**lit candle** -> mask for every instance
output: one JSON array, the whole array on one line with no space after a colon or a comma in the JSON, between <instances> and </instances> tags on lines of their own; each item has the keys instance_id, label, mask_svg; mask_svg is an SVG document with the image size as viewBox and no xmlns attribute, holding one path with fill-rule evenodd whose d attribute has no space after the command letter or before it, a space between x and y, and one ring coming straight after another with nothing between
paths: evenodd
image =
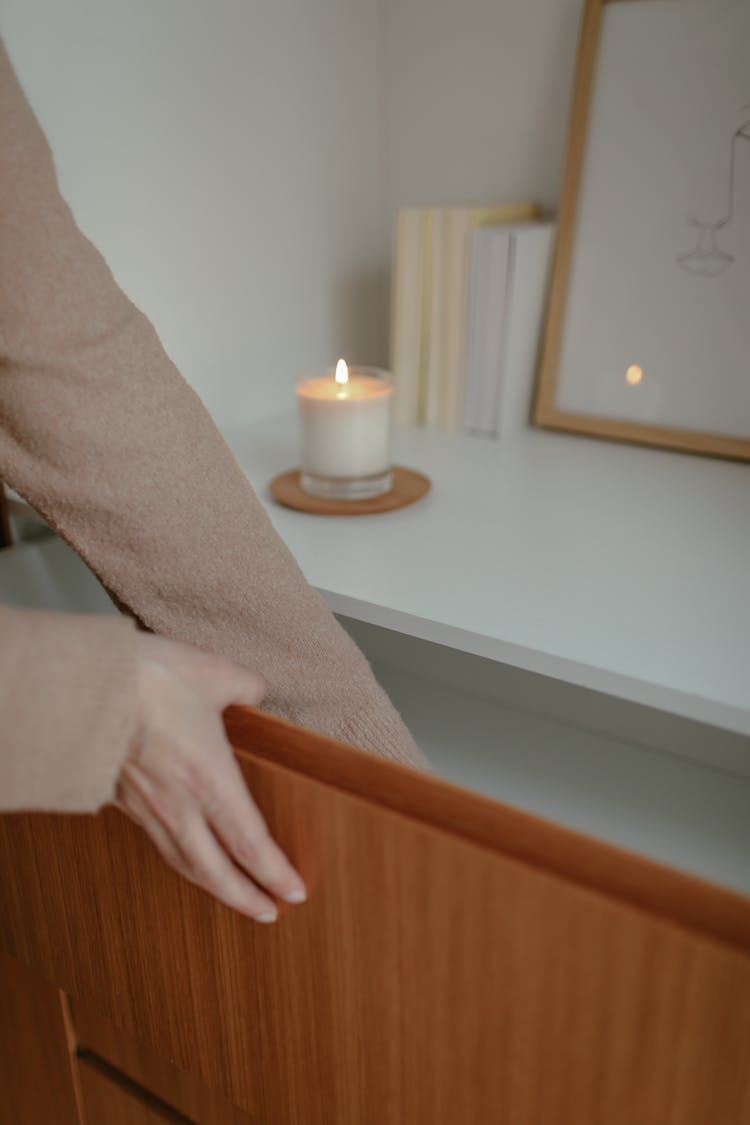
<instances>
[{"instance_id":1,"label":"lit candle","mask_svg":"<svg viewBox=\"0 0 750 1125\"><path fill-rule=\"evenodd\" d=\"M301 485L304 490L315 495L341 499L361 499L381 495L392 488L390 449L390 416L393 387L390 375L376 368L354 367L350 371L343 360L339 360L335 371L302 377L297 386L302 445L301 468Z\"/></svg>"}]
</instances>

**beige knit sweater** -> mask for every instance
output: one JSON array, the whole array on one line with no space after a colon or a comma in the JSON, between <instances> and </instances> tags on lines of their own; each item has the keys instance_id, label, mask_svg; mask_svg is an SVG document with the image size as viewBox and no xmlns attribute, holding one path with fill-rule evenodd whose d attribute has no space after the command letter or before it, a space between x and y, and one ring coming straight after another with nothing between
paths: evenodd
<instances>
[{"instance_id":1,"label":"beige knit sweater","mask_svg":"<svg viewBox=\"0 0 750 1125\"><path fill-rule=\"evenodd\" d=\"M262 674L270 687L263 707L292 721L402 762L422 764L424 760L360 653L312 589L278 536L207 412L166 355L151 324L118 288L104 260L78 229L59 192L50 150L0 45L0 474L72 545L122 605L148 629L226 656ZM136 724L135 632L131 619L79 617L0 608L0 808L96 809L112 798L118 772Z\"/></svg>"}]
</instances>

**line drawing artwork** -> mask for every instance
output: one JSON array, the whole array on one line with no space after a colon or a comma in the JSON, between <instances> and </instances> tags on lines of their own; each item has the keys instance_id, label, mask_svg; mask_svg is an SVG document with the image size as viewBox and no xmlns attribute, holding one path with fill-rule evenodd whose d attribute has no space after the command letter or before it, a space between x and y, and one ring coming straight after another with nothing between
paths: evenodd
<instances>
[{"instance_id":1,"label":"line drawing artwork","mask_svg":"<svg viewBox=\"0 0 750 1125\"><path fill-rule=\"evenodd\" d=\"M731 138L727 197L728 203L725 215L717 221L708 222L689 216L686 221L698 231L695 246L687 252L677 256L676 261L679 267L688 272L710 277L716 277L725 271L735 260L734 256L721 248L718 244L718 232L730 225L734 217L736 152L738 142L750 143L750 118L736 129ZM750 103L741 107L742 112L750 109Z\"/></svg>"}]
</instances>

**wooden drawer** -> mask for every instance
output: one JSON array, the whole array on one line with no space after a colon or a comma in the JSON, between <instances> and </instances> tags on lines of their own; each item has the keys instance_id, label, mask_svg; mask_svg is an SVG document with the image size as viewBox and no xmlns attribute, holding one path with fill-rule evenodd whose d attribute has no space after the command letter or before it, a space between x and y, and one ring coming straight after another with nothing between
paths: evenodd
<instances>
[{"instance_id":1,"label":"wooden drawer","mask_svg":"<svg viewBox=\"0 0 750 1125\"><path fill-rule=\"evenodd\" d=\"M308 880L311 901L304 907L284 909L276 926L260 927L217 903L165 867L143 834L113 809L97 817L9 816L0 819L0 866L9 875L0 918L0 944L92 1009L265 1125L479 1125L511 1122L515 1125L746 1125L750 1117L750 905L746 899L424 775L419 775L248 710L228 715L228 729L244 775L273 831Z\"/></svg>"},{"instance_id":2,"label":"wooden drawer","mask_svg":"<svg viewBox=\"0 0 750 1125\"><path fill-rule=\"evenodd\" d=\"M133 1084L126 1084L100 1066L95 1060L83 1057L79 1061L79 1080L86 1125L164 1125L168 1123L183 1125L190 1120L173 1110Z\"/></svg>"},{"instance_id":3,"label":"wooden drawer","mask_svg":"<svg viewBox=\"0 0 750 1125\"><path fill-rule=\"evenodd\" d=\"M62 997L59 990L14 958L0 951L0 1125L80 1125L75 1096L72 1049L67 1040Z\"/></svg>"},{"instance_id":4,"label":"wooden drawer","mask_svg":"<svg viewBox=\"0 0 750 1125\"><path fill-rule=\"evenodd\" d=\"M79 1061L87 1107L90 1099L102 1099L108 1085L118 1081L122 1096L131 1102L139 1099L149 1113L164 1113L166 1107L198 1125L258 1125L257 1120L238 1109L220 1092L210 1089L194 1075L180 1070L152 1049L142 1044L107 1020L78 1002L71 1002L72 1023L80 1054ZM87 1125L110 1125L106 1117L97 1118L87 1114Z\"/></svg>"}]
</instances>

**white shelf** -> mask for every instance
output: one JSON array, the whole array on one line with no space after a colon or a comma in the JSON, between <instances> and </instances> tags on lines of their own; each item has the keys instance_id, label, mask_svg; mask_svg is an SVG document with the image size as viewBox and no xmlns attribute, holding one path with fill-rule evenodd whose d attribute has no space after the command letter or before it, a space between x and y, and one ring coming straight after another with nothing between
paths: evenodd
<instances>
[{"instance_id":1,"label":"white shelf","mask_svg":"<svg viewBox=\"0 0 750 1125\"><path fill-rule=\"evenodd\" d=\"M627 741L550 719L457 688L450 691L433 680L374 661L375 672L438 773L454 783L707 880L750 895L750 780Z\"/></svg>"},{"instance_id":2,"label":"white shelf","mask_svg":"<svg viewBox=\"0 0 750 1125\"><path fill-rule=\"evenodd\" d=\"M500 442L422 429L396 428L394 460L428 473L435 487L426 500L397 512L353 519L309 516L278 507L267 497L268 480L298 462L296 420L292 412L249 428L225 431L225 437L305 574L336 613L745 735L750 734L750 466L531 430Z\"/></svg>"}]
</instances>

